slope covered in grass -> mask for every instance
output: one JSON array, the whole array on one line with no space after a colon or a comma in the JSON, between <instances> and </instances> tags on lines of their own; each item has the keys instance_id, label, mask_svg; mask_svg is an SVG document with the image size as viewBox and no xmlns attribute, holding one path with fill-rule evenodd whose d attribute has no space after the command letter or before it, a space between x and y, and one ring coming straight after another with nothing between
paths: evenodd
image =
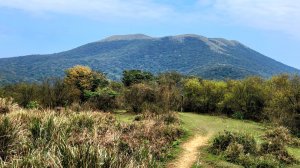
<instances>
[{"instance_id":1,"label":"slope covered in grass","mask_svg":"<svg viewBox=\"0 0 300 168\"><path fill-rule=\"evenodd\" d=\"M180 113L180 120L181 118L183 128L188 131L191 136L199 135L209 135L211 136L210 140L221 132L225 130L229 131L245 133L254 136L258 143L262 143L262 135L268 130L272 128L263 124L250 121L230 119L225 117L215 116L202 115L191 113ZM206 147L202 147L199 151L199 157L194 167L241 167L241 166L230 163L226 161L220 157L213 155L208 152ZM293 147L289 147L288 150L290 154L294 156L299 161L300 148ZM289 167L299 167L300 165L296 164Z\"/></svg>"}]
</instances>

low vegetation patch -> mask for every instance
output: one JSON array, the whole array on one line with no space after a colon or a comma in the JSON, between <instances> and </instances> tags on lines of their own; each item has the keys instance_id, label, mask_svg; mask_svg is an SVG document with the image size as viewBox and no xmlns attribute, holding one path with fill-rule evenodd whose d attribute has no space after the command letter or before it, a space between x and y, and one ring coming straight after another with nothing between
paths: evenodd
<instances>
[{"instance_id":1,"label":"low vegetation patch","mask_svg":"<svg viewBox=\"0 0 300 168\"><path fill-rule=\"evenodd\" d=\"M59 114L52 111L26 110L22 109L5 115L0 115L0 167L100 167L156 167L161 166L162 162L166 160L172 148L173 142L183 135L183 131L180 129L177 116L172 114L158 115L154 117L148 116L142 116L140 120L129 123L118 122L113 115L107 113L91 112L76 112L66 111Z\"/></svg>"},{"instance_id":2,"label":"low vegetation patch","mask_svg":"<svg viewBox=\"0 0 300 168\"><path fill-rule=\"evenodd\" d=\"M225 131L216 136L213 140L208 150L212 154L217 155L229 162L244 166L245 167L281 167L287 165L293 164L298 162L294 157L289 154L287 150L287 146L297 138L293 138L288 129L283 127L279 127L266 132L263 137L263 141L260 145L256 142L255 138L250 135L242 133L233 132Z\"/></svg>"}]
</instances>

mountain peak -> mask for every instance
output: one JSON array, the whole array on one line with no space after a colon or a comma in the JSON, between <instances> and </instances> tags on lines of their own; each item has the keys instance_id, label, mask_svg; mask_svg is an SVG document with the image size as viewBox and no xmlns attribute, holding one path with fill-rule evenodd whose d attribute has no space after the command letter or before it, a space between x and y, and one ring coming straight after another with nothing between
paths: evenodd
<instances>
[{"instance_id":1,"label":"mountain peak","mask_svg":"<svg viewBox=\"0 0 300 168\"><path fill-rule=\"evenodd\" d=\"M202 41L208 41L208 37L207 39L206 37L194 34L183 34L179 35L173 36L168 36L174 40L182 42L187 38L193 38L198 39Z\"/></svg>"},{"instance_id":2,"label":"mountain peak","mask_svg":"<svg viewBox=\"0 0 300 168\"><path fill-rule=\"evenodd\" d=\"M127 35L115 35L108 37L101 41L109 42L107 41L113 41L128 40L141 40L148 39L152 39L152 37L142 34L131 34Z\"/></svg>"},{"instance_id":3,"label":"mountain peak","mask_svg":"<svg viewBox=\"0 0 300 168\"><path fill-rule=\"evenodd\" d=\"M199 76L210 79L240 79L252 75L256 75L264 77L269 77L276 74L286 73L295 74L300 74L299 70L285 65L263 55L236 41L219 38L209 38L193 34L188 34L160 37L152 37L141 34L132 34L130 35L118 35L109 37L101 41L89 43L71 50L59 53L43 55L35 55L23 57L0 59L0 83L9 83L25 81L30 82L37 82L47 77L60 77L64 75L64 70L78 64L86 65L98 71L105 73L109 78L119 80L124 70L133 69L138 69L158 73L168 71L177 71L183 74ZM115 42L123 41L119 43Z\"/></svg>"}]
</instances>

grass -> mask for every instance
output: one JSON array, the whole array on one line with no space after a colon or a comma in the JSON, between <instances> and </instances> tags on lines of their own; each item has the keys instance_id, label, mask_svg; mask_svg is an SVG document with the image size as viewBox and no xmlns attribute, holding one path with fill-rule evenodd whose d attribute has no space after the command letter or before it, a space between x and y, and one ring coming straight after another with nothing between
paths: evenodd
<instances>
[{"instance_id":1,"label":"grass","mask_svg":"<svg viewBox=\"0 0 300 168\"><path fill-rule=\"evenodd\" d=\"M182 127L187 130L190 135L199 134L206 135L208 134L215 135L225 130L238 132L242 132L253 135L259 144L261 141L261 136L267 129L268 131L268 126L260 123L252 122L254 121L237 120L224 117L216 116L202 115L191 113L179 113L182 123ZM203 147L205 148L200 149L201 155L197 162L194 166L195 168L212 166L215 167L240 167L240 166L224 161L221 157L215 156L207 152L207 147ZM291 148L291 146L288 150L290 154L294 156L298 160L300 160L300 148ZM290 168L299 167L300 165L292 165Z\"/></svg>"},{"instance_id":2,"label":"grass","mask_svg":"<svg viewBox=\"0 0 300 168\"><path fill-rule=\"evenodd\" d=\"M128 113L123 110L114 111L114 118L110 114L94 113L72 113L59 115L54 112L48 112L22 111L16 112L6 115L14 124L18 123L16 129L20 135L18 140L10 144L14 145L14 150L6 152L11 156L6 162L2 162L0 166L27 165L53 165L57 163L63 166L63 162L56 162L62 160L62 153L56 153L62 151L66 154L70 154L69 163L75 164L82 155L79 151L87 151L91 150L91 152L86 152L86 157L90 157L90 160L81 161L92 163L92 159L96 158L100 160L103 158L102 153L106 151L112 155L116 159L120 159L118 165L126 165L130 168L130 162L125 164L121 158L128 156L121 153L115 157L114 151L120 150L102 144L108 142L104 137L110 137L110 133L114 133L123 138L123 140L117 143L111 140L110 145L122 147L122 153L123 148L134 152L138 156L144 153L143 148L135 147L137 141L139 145L144 141L144 146L150 149L154 144L158 144L162 140L166 142L162 146L156 145L156 151L152 151L152 155L156 155L156 152L160 152L163 147L167 145L170 151L160 153L162 160L156 160L158 165L163 165L178 156L181 151L180 144L195 134L208 135L215 135L225 130L240 132L244 132L252 135L259 141L261 136L268 128L266 125L250 121L238 120L217 116L201 115L193 113L178 113L181 122L181 126L187 133L178 139L174 132L169 132L171 127L176 132L176 125L170 127L163 125L151 125L155 121L133 122L136 114ZM213 155L207 152L207 147L203 147L200 151L201 155L193 167L240 167L240 166L224 161L221 157ZM300 161L300 148L288 148L289 153L296 157ZM171 140L162 139L161 135L166 133L172 135ZM147 155L141 160L146 164L153 164L148 161ZM140 162L140 159L132 158L128 158L125 160L132 160L136 163ZM56 161L46 157L50 154ZM63 142L57 148L57 142ZM91 148L87 142L93 142ZM294 165L290 168L299 167L300 165ZM20 156L15 155L16 151L20 153ZM4 120L4 116L0 116L0 120ZM79 146L73 146L73 144L79 144ZM97 149L100 145L101 151ZM27 150L31 148L35 150ZM128 137L135 137L133 139ZM75 142L69 143L71 141Z\"/></svg>"},{"instance_id":3,"label":"grass","mask_svg":"<svg viewBox=\"0 0 300 168\"><path fill-rule=\"evenodd\" d=\"M131 113L129 113L125 110L115 110L113 113L117 120L121 122L130 123L134 120L135 114Z\"/></svg>"},{"instance_id":4,"label":"grass","mask_svg":"<svg viewBox=\"0 0 300 168\"><path fill-rule=\"evenodd\" d=\"M179 113L180 117L181 121L182 119L183 128L187 130L192 134L201 134L205 135L209 133L211 134L215 134L222 131L226 130L233 131L242 131L251 134L257 138L267 129L261 124L250 121L232 119L224 117L216 116L202 115L191 113Z\"/></svg>"},{"instance_id":5,"label":"grass","mask_svg":"<svg viewBox=\"0 0 300 168\"><path fill-rule=\"evenodd\" d=\"M169 155L169 160L175 158L181 151L180 144L185 141L191 136L198 134L205 135L209 134L213 136L225 130L238 132L242 132L253 135L258 142L258 143L262 142L260 137L269 127L264 124L251 121L243 120L238 120L225 117L195 114L196 113L179 113L179 117L182 124L182 128L186 131L186 135L180 139L176 141L172 151ZM193 168L206 167L220 167L237 168L242 167L225 161L220 157L211 154L207 152L207 148L205 147L201 149L200 148L201 156L195 164ZM115 114L116 118L124 122L128 123L133 121L135 114L126 113L125 111L116 111ZM293 148L289 147L288 150L290 154L294 156L298 160L300 160L300 148ZM300 165L294 165L289 168L299 167Z\"/></svg>"},{"instance_id":6,"label":"grass","mask_svg":"<svg viewBox=\"0 0 300 168\"><path fill-rule=\"evenodd\" d=\"M21 109L4 115L0 115L0 145L2 144L0 151L0 167L84 167L142 167L161 167L163 160L167 160L169 153L173 147L178 145L173 143L183 134L178 123L172 123L166 124L163 119L167 114L162 115L154 118L147 118L134 122L129 122L133 115L127 114L120 112L116 114L123 122L118 121L114 116L108 113L94 112L78 112L68 111L61 113L57 113L53 111L26 110Z\"/></svg>"}]
</instances>

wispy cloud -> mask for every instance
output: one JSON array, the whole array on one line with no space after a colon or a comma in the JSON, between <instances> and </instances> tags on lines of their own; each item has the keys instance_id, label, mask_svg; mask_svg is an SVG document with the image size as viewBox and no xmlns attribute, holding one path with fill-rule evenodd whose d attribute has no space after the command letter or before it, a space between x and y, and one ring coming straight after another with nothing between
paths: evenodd
<instances>
[{"instance_id":1,"label":"wispy cloud","mask_svg":"<svg viewBox=\"0 0 300 168\"><path fill-rule=\"evenodd\" d=\"M293 35L300 37L300 2L293 0L211 0L213 10L224 16L228 21L232 21L234 24L238 24L243 25L270 30L275 30L284 32Z\"/></svg>"},{"instance_id":2,"label":"wispy cloud","mask_svg":"<svg viewBox=\"0 0 300 168\"><path fill-rule=\"evenodd\" d=\"M95 17L99 19L124 18L136 19L141 18L152 19L156 19L168 15L173 12L172 9L164 5L152 2L151 0L25 0L27 1L21 0L0 0L0 6L9 7L42 14L49 12L54 13L60 13L80 15L92 17Z\"/></svg>"},{"instance_id":3,"label":"wispy cloud","mask_svg":"<svg viewBox=\"0 0 300 168\"><path fill-rule=\"evenodd\" d=\"M229 24L241 26L245 26L268 30L273 30L289 34L300 38L300 2L296 0L195 0L194 5L191 5L190 10L180 10L180 7L171 5L175 3L168 3L168 1L150 0L25 0L0 0L0 6L18 9L42 14L46 13L59 13L84 16L90 17L103 20L139 20L143 21L147 20L173 22L189 22L198 23L210 21L218 22L221 24ZM173 0L177 2L182 0Z\"/></svg>"}]
</instances>

